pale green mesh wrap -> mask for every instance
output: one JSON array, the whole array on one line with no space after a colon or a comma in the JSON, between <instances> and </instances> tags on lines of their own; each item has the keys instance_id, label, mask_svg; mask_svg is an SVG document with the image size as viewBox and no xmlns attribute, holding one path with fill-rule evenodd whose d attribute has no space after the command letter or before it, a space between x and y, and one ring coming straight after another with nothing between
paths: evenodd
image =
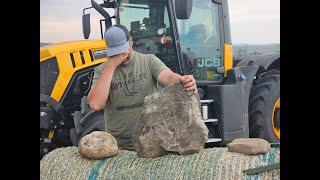
<instances>
[{"instance_id":1,"label":"pale green mesh wrap","mask_svg":"<svg viewBox=\"0 0 320 180\"><path fill-rule=\"evenodd\" d=\"M227 148L215 148L205 149L198 153L191 155L183 156L175 154L171 154L158 158L141 158L137 156L135 152L129 151L122 151L117 155L113 157L100 160L89 160L82 157L78 152L78 147L68 147L57 149L46 155L40 162L40 176L42 180L51 179L93 179L146 179L150 180L155 179L217 179L280 179L280 170L278 169L248 176L241 171L248 169L276 163L280 161L280 148L271 148L268 154L252 156L228 152Z\"/></svg>"}]
</instances>

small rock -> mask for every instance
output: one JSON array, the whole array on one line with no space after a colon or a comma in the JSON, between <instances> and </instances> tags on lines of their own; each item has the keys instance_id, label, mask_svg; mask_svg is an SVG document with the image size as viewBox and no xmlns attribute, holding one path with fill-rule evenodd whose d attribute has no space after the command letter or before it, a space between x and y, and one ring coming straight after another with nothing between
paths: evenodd
<instances>
[{"instance_id":1,"label":"small rock","mask_svg":"<svg viewBox=\"0 0 320 180\"><path fill-rule=\"evenodd\" d=\"M99 159L116 155L118 152L118 147L116 139L110 134L106 132L102 131L95 131L87 135L82 138L81 139L79 143L79 153L85 157L91 159Z\"/></svg>"},{"instance_id":2,"label":"small rock","mask_svg":"<svg viewBox=\"0 0 320 180\"><path fill-rule=\"evenodd\" d=\"M257 138L239 138L232 141L232 142L227 144L228 148L228 151L232 152L243 153L241 154L252 155L263 154L268 153L268 150L269 152L271 146L270 146L269 142L263 139Z\"/></svg>"},{"instance_id":3,"label":"small rock","mask_svg":"<svg viewBox=\"0 0 320 180\"><path fill-rule=\"evenodd\" d=\"M190 154L198 152L203 149L208 137L208 130L202 119L198 102L193 92L185 92L182 85L179 83L170 85L158 92L145 97L144 104L144 109L139 120L137 121L135 129L133 133L133 144L138 156L143 157L159 157L168 153L169 152L177 152L182 155Z\"/></svg>"}]
</instances>

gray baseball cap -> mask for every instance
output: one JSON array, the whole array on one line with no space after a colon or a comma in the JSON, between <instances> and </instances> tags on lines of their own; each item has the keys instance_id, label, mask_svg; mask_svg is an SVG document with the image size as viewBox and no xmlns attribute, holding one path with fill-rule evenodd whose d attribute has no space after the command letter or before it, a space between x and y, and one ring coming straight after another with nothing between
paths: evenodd
<instances>
[{"instance_id":1,"label":"gray baseball cap","mask_svg":"<svg viewBox=\"0 0 320 180\"><path fill-rule=\"evenodd\" d=\"M104 36L106 41L107 49L106 47L107 55L108 57L116 55L123 53L127 53L129 48L128 33L127 35L128 31L125 29L123 29L123 26L119 27L120 26L112 26L106 30Z\"/></svg>"}]
</instances>

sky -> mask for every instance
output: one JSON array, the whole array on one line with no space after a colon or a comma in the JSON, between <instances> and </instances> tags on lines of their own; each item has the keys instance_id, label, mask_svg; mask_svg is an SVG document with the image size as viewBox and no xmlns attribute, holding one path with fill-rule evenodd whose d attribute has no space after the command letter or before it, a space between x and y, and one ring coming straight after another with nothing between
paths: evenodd
<instances>
[{"instance_id":1,"label":"sky","mask_svg":"<svg viewBox=\"0 0 320 180\"><path fill-rule=\"evenodd\" d=\"M280 0L228 0L231 32L232 43L235 44L245 43L252 44L257 44L280 43ZM85 7L91 6L90 0L40 0L40 42L51 43L83 39L82 28L82 12ZM94 39L101 37L100 33L99 20L101 16L93 10L88 10L91 14L91 31L90 38ZM96 0L97 3L102 3L102 0Z\"/></svg>"}]
</instances>

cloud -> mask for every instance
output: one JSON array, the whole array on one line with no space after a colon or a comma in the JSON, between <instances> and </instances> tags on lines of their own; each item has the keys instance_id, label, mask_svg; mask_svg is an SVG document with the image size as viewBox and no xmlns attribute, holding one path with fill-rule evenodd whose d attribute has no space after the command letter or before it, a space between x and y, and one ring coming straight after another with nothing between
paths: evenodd
<instances>
[{"instance_id":1,"label":"cloud","mask_svg":"<svg viewBox=\"0 0 320 180\"><path fill-rule=\"evenodd\" d=\"M233 43L252 43L256 44L265 43L280 43L280 0L228 0L229 9L231 32Z\"/></svg>"},{"instance_id":2,"label":"cloud","mask_svg":"<svg viewBox=\"0 0 320 180\"><path fill-rule=\"evenodd\" d=\"M263 43L280 42L280 0L228 0L230 18L231 34L233 43ZM82 31L81 18L83 8L90 6L90 0L40 0L40 40L44 42L58 42L83 39ZM101 16L93 10L90 10L91 14L91 33L90 38L100 38L100 33L99 20ZM102 2L102 0L97 0L98 4Z\"/></svg>"},{"instance_id":3,"label":"cloud","mask_svg":"<svg viewBox=\"0 0 320 180\"><path fill-rule=\"evenodd\" d=\"M280 19L280 5L278 4L279 0L277 2L276 0L264 1L258 0L260 1L250 0L229 0L229 7L230 21L237 22L237 21L254 20L259 19L263 21L263 20L274 19Z\"/></svg>"}]
</instances>

